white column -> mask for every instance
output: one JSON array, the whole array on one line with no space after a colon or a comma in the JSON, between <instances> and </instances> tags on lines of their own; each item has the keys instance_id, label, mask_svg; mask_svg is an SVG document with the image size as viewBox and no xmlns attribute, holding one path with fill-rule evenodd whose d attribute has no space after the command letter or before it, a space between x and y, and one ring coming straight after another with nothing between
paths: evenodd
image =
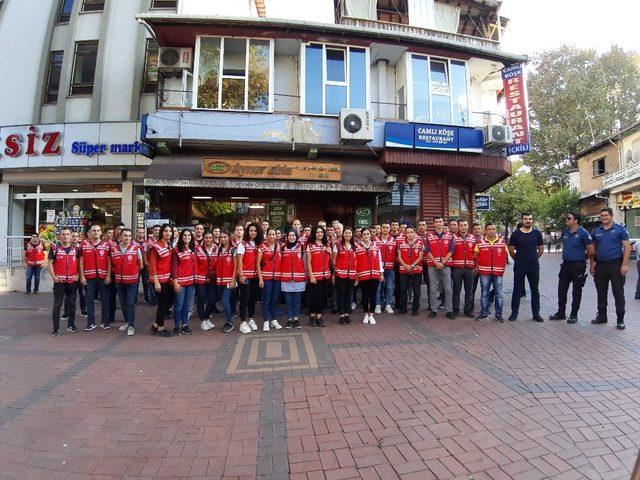
<instances>
[{"instance_id":1,"label":"white column","mask_svg":"<svg viewBox=\"0 0 640 480\"><path fill-rule=\"evenodd\" d=\"M9 233L9 214L10 200L9 195L10 189L8 183L0 183L0 265L6 265L7 259L7 250L8 246L6 237Z\"/></svg>"},{"instance_id":2,"label":"white column","mask_svg":"<svg viewBox=\"0 0 640 480\"><path fill-rule=\"evenodd\" d=\"M135 228L133 214L133 182L129 181L123 181L122 184L122 194L121 217L122 221L127 227L131 228Z\"/></svg>"},{"instance_id":3,"label":"white column","mask_svg":"<svg viewBox=\"0 0 640 480\"><path fill-rule=\"evenodd\" d=\"M383 102L388 102L387 87L387 60L383 59L379 59L376 63L377 72L378 88L378 107L377 114L378 118L388 118L389 105L388 105Z\"/></svg>"}]
</instances>

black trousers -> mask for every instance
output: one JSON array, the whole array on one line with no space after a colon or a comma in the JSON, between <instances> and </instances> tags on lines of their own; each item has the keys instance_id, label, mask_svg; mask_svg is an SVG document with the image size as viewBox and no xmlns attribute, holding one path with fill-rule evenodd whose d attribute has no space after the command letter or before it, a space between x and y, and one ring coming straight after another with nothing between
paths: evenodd
<instances>
[{"instance_id":1,"label":"black trousers","mask_svg":"<svg viewBox=\"0 0 640 480\"><path fill-rule=\"evenodd\" d=\"M427 264L423 264L422 267L422 280L426 286L427 293L428 292L430 291L430 282L428 272L428 268L429 268ZM431 308L431 301L430 296L431 295L427 294L427 306L430 311Z\"/></svg>"},{"instance_id":2,"label":"black trousers","mask_svg":"<svg viewBox=\"0 0 640 480\"><path fill-rule=\"evenodd\" d=\"M511 306L512 315L517 316L519 311L520 303L522 297L525 290L525 276L528 280L531 292L531 302L532 314L534 317L540 314L539 276L539 263L536 259L535 261L516 261L514 264L514 287L512 295Z\"/></svg>"},{"instance_id":3,"label":"black trousers","mask_svg":"<svg viewBox=\"0 0 640 480\"><path fill-rule=\"evenodd\" d=\"M452 268L453 297L452 302L453 312L457 314L460 310L460 297L462 288L464 287L464 313L469 314L473 312L474 306L474 292L473 285L475 276L473 268Z\"/></svg>"},{"instance_id":4,"label":"black trousers","mask_svg":"<svg viewBox=\"0 0 640 480\"><path fill-rule=\"evenodd\" d=\"M420 304L420 290L422 274L417 273L415 274L403 274L399 275L400 279L400 296L399 309L400 313L407 311L407 301L409 288L412 288L413 296L412 311L418 311Z\"/></svg>"},{"instance_id":5,"label":"black trousers","mask_svg":"<svg viewBox=\"0 0 640 480\"><path fill-rule=\"evenodd\" d=\"M159 327L163 327L165 319L168 315L174 299L174 291L172 282L168 280L168 282L160 284L161 288L160 292L156 292L157 300L156 320L155 322Z\"/></svg>"},{"instance_id":6,"label":"black trousers","mask_svg":"<svg viewBox=\"0 0 640 480\"><path fill-rule=\"evenodd\" d=\"M340 278L336 276L335 279L335 288L337 299L337 306L338 314L342 315L351 313L352 295L354 280L346 278Z\"/></svg>"},{"instance_id":7,"label":"black trousers","mask_svg":"<svg viewBox=\"0 0 640 480\"><path fill-rule=\"evenodd\" d=\"M572 301L570 317L577 317L581 302L582 294L582 290L585 284L587 276L586 273L586 265L585 261L577 261L573 262L563 262L560 268L558 286L558 313L565 315L569 286L573 284L572 291Z\"/></svg>"},{"instance_id":8,"label":"black trousers","mask_svg":"<svg viewBox=\"0 0 640 480\"><path fill-rule=\"evenodd\" d=\"M248 317L252 319L255 318L255 307L259 290L259 278L254 278L252 279L248 279L246 283L239 286L239 312L241 321L246 321L248 312Z\"/></svg>"},{"instance_id":9,"label":"black trousers","mask_svg":"<svg viewBox=\"0 0 640 480\"><path fill-rule=\"evenodd\" d=\"M309 282L308 295L308 300L309 314L322 314L324 309L327 285L328 281L325 279L317 279L315 284Z\"/></svg>"},{"instance_id":10,"label":"black trousers","mask_svg":"<svg viewBox=\"0 0 640 480\"><path fill-rule=\"evenodd\" d=\"M75 308L77 288L76 283L62 283L58 282L53 284L53 291L54 301L52 313L53 329L58 331L60 327L60 312L64 302L65 311L68 318L67 322L69 327L75 325Z\"/></svg>"},{"instance_id":11,"label":"black trousers","mask_svg":"<svg viewBox=\"0 0 640 480\"><path fill-rule=\"evenodd\" d=\"M361 289L362 295L362 299L363 311L366 313L373 313L375 309L376 305L376 295L379 282L379 279L370 279L366 280L359 281L359 285Z\"/></svg>"},{"instance_id":12,"label":"black trousers","mask_svg":"<svg viewBox=\"0 0 640 480\"><path fill-rule=\"evenodd\" d=\"M80 311L85 315L87 311L86 300L86 294L85 287L79 280L73 284L76 291L76 298L80 297L79 298L80 304ZM68 312L67 307L65 302L64 307L64 315L62 316L68 317Z\"/></svg>"},{"instance_id":13,"label":"black trousers","mask_svg":"<svg viewBox=\"0 0 640 480\"><path fill-rule=\"evenodd\" d=\"M111 282L108 286L108 290L110 299L109 308L109 323L113 323L115 320L115 315L117 306L116 298L117 300L117 293L116 288L115 275L111 274ZM172 299L173 301L173 296Z\"/></svg>"},{"instance_id":14,"label":"black trousers","mask_svg":"<svg viewBox=\"0 0 640 480\"><path fill-rule=\"evenodd\" d=\"M615 302L616 312L618 322L624 321L625 303L624 290L625 278L620 272L620 268L622 263L622 259L610 261L600 261L596 260L594 277L597 294L598 311L597 315L599 319L607 319L608 289L608 285L610 281Z\"/></svg>"}]
</instances>

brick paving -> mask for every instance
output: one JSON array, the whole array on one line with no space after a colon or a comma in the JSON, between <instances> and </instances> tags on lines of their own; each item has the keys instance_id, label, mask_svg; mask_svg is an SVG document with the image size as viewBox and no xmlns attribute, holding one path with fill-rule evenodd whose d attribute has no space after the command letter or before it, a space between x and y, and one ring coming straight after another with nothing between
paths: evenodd
<instances>
[{"instance_id":1,"label":"brick paving","mask_svg":"<svg viewBox=\"0 0 640 480\"><path fill-rule=\"evenodd\" d=\"M591 278L587 284L579 324L531 322L529 304L525 300L518 322L500 324L462 319L448 320L442 314L433 319L379 315L377 325L340 326L331 315L328 327L265 333L223 335L219 330L163 340L146 334L154 309L140 305L138 334L128 338L116 329L50 337L49 294L29 298L17 293L0 295L0 479L148 479L157 478L297 480L333 479L532 479L629 478L640 447L640 302L633 299L636 275L633 267L627 283L627 331L617 331L614 324L593 327L588 322L594 314L595 292ZM546 316L554 312L558 255L543 256L542 306ZM508 316L511 278L507 276L505 311Z\"/></svg>"}]
</instances>

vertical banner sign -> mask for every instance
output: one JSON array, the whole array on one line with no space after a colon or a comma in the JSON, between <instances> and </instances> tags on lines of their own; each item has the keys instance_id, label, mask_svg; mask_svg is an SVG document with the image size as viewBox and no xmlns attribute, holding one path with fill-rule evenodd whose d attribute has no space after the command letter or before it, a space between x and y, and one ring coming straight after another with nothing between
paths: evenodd
<instances>
[{"instance_id":1,"label":"vertical banner sign","mask_svg":"<svg viewBox=\"0 0 640 480\"><path fill-rule=\"evenodd\" d=\"M279 229L283 228L287 220L287 209L288 207L286 199L271 199L268 209L268 219L270 226Z\"/></svg>"},{"instance_id":2,"label":"vertical banner sign","mask_svg":"<svg viewBox=\"0 0 640 480\"><path fill-rule=\"evenodd\" d=\"M507 155L515 155L530 152L529 118L528 117L526 87L523 64L516 64L502 69L502 75L506 101L507 119L507 124L513 128L514 144L507 146Z\"/></svg>"},{"instance_id":3,"label":"vertical banner sign","mask_svg":"<svg viewBox=\"0 0 640 480\"><path fill-rule=\"evenodd\" d=\"M372 211L370 207L363 206L356 208L355 213L355 227L367 227L371 226L372 222Z\"/></svg>"}]
</instances>

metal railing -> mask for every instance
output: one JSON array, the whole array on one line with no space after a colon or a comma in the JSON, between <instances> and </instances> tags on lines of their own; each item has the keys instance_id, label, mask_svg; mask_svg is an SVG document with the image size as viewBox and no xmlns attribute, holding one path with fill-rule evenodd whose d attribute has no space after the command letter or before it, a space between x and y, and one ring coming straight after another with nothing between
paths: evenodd
<instances>
[{"instance_id":1,"label":"metal railing","mask_svg":"<svg viewBox=\"0 0 640 480\"><path fill-rule=\"evenodd\" d=\"M28 236L0 236L0 267L5 268L11 271L16 268L24 267L24 250L26 242L31 238Z\"/></svg>"},{"instance_id":2,"label":"metal railing","mask_svg":"<svg viewBox=\"0 0 640 480\"><path fill-rule=\"evenodd\" d=\"M602 183L603 185L603 189L610 189L627 182L633 180L640 178L640 163L631 167L623 169L605 176Z\"/></svg>"}]
</instances>

